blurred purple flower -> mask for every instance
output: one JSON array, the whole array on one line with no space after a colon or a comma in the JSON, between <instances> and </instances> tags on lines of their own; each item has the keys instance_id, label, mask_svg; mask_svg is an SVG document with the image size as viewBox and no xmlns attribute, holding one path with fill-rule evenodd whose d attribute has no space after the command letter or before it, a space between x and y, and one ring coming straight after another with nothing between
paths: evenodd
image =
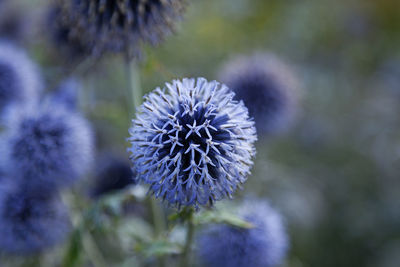
<instances>
[{"instance_id":1,"label":"blurred purple flower","mask_svg":"<svg viewBox=\"0 0 400 267\"><path fill-rule=\"evenodd\" d=\"M265 200L246 202L239 213L243 219L251 223L254 228L248 229L238 228L226 225L212 225L200 232L197 239L197 253L200 261L207 267L269 267L276 266L282 263L287 253L288 247L288 238L281 216Z\"/></svg>"},{"instance_id":2,"label":"blurred purple flower","mask_svg":"<svg viewBox=\"0 0 400 267\"><path fill-rule=\"evenodd\" d=\"M149 43L153 45L157 44L173 31L174 22L180 19L187 1L183 0L148 0L136 1L124 0L120 1L110 0L101 1L97 0L92 1L88 0L63 0L60 6L62 11L63 27L69 28L69 38L73 40L78 40L87 47L90 47L94 54L97 55L106 51L119 52L125 52L130 55L138 54L140 44L143 42Z\"/></svg>"},{"instance_id":3,"label":"blurred purple flower","mask_svg":"<svg viewBox=\"0 0 400 267\"><path fill-rule=\"evenodd\" d=\"M47 103L36 109L29 109L23 110L17 106L13 112L13 118L8 126L8 130L3 138L2 142L4 159L3 164L6 173L12 177L21 177L24 183L28 183L35 187L46 188L57 188L61 186L69 185L83 175L90 168L93 156L93 138L91 129L86 120L77 112L65 109L63 106Z\"/></svg>"},{"instance_id":4,"label":"blurred purple flower","mask_svg":"<svg viewBox=\"0 0 400 267\"><path fill-rule=\"evenodd\" d=\"M288 128L291 124L297 110L298 93L298 84L292 71L280 60L272 54L263 53L261 54L255 54L251 56L240 56L228 62L222 69L220 75L220 80L228 85L236 94L236 98L243 101L249 109L250 115L255 117L256 127L260 135L265 134L278 133Z\"/></svg>"},{"instance_id":5,"label":"blurred purple flower","mask_svg":"<svg viewBox=\"0 0 400 267\"><path fill-rule=\"evenodd\" d=\"M42 88L40 78L36 67L23 51L6 42L0 42L0 112L4 117L4 114L10 105L15 103L36 102L39 96L39 94Z\"/></svg>"},{"instance_id":6,"label":"blurred purple flower","mask_svg":"<svg viewBox=\"0 0 400 267\"><path fill-rule=\"evenodd\" d=\"M68 216L68 211L59 198L45 192L38 194L34 193L31 189L23 186L5 186L3 183L0 189L0 250L9 253L24 254L28 254L40 252L46 249L50 249L64 240L70 229L70 222Z\"/></svg>"},{"instance_id":7,"label":"blurred purple flower","mask_svg":"<svg viewBox=\"0 0 400 267\"><path fill-rule=\"evenodd\" d=\"M106 194L121 190L129 186L134 184L134 174L130 166L128 161L123 158L116 156L109 156L101 158L96 166L100 166L98 167L95 178L93 184L92 195L96 197Z\"/></svg>"}]
</instances>

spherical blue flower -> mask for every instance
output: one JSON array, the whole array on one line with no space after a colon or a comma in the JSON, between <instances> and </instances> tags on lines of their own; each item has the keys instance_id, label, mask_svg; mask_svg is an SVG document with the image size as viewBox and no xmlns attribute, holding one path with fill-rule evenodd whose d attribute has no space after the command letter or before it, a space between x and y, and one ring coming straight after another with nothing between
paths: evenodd
<instances>
[{"instance_id":1,"label":"spherical blue flower","mask_svg":"<svg viewBox=\"0 0 400 267\"><path fill-rule=\"evenodd\" d=\"M14 119L4 137L2 141L4 159L3 165L6 172L10 177L21 177L23 183L28 183L35 187L46 188L57 188L61 186L68 185L79 178L87 171L91 164L92 160L93 139L91 129L85 119L79 113L66 109L60 105L55 105L51 103L47 103L42 106L32 110L21 110L18 106L14 112Z\"/></svg>"},{"instance_id":2,"label":"spherical blue flower","mask_svg":"<svg viewBox=\"0 0 400 267\"><path fill-rule=\"evenodd\" d=\"M139 1L123 0L118 1L112 0L82 0L78 1L64 0L61 4L63 22L65 27L69 29L69 38L73 40L79 40L80 43L86 44L86 47L91 47L95 55L100 54L105 51L118 52L125 52L131 55L137 54L141 43L146 42L154 45L157 44L173 31L175 21L180 20L182 14L184 10L186 0L143 0Z\"/></svg>"},{"instance_id":3,"label":"spherical blue flower","mask_svg":"<svg viewBox=\"0 0 400 267\"><path fill-rule=\"evenodd\" d=\"M41 87L41 82L36 67L26 55L24 52L9 44L4 42L0 42L0 114L4 115L5 111L11 104L18 103L33 102L37 100Z\"/></svg>"},{"instance_id":4,"label":"spherical blue flower","mask_svg":"<svg viewBox=\"0 0 400 267\"><path fill-rule=\"evenodd\" d=\"M27 254L39 252L46 249L50 249L55 245L63 241L70 229L70 223L67 210L60 200L52 195L44 192L41 194L34 193L28 188L24 186L4 186L4 183L0 188L0 250L9 253Z\"/></svg>"},{"instance_id":5,"label":"spherical blue flower","mask_svg":"<svg viewBox=\"0 0 400 267\"><path fill-rule=\"evenodd\" d=\"M95 197L99 196L119 190L123 189L130 185L134 185L134 174L132 170L128 161L120 157L116 156L108 156L102 158L97 165L101 167L96 171L96 177L94 181L93 191L92 193Z\"/></svg>"},{"instance_id":6,"label":"spherical blue flower","mask_svg":"<svg viewBox=\"0 0 400 267\"><path fill-rule=\"evenodd\" d=\"M228 62L222 69L220 75L220 79L230 87L236 94L237 99L242 99L249 109L250 115L255 117L256 127L259 134L268 134L281 132L289 127L293 121L297 110L298 92L298 84L292 71L280 60L272 54L256 54L252 56L240 56Z\"/></svg>"},{"instance_id":7,"label":"spherical blue flower","mask_svg":"<svg viewBox=\"0 0 400 267\"><path fill-rule=\"evenodd\" d=\"M246 180L253 162L252 158L255 154L254 142L256 141L256 133L253 121L249 118L247 109L242 102L233 100L235 94L224 85L215 81L209 82L203 78L175 80L171 83L167 83L164 89L159 88L145 97L145 101L138 109L137 116L130 131L131 157L140 180L150 185L150 191L170 204L177 206L194 206L210 204L227 196L231 197L237 188Z\"/></svg>"},{"instance_id":8,"label":"spherical blue flower","mask_svg":"<svg viewBox=\"0 0 400 267\"><path fill-rule=\"evenodd\" d=\"M265 201L247 203L239 213L242 218L252 224L253 228L250 229L238 228L226 225L212 225L200 232L197 239L197 254L201 262L208 267L269 267L276 266L282 263L287 253L288 247L288 239L281 216Z\"/></svg>"}]
</instances>

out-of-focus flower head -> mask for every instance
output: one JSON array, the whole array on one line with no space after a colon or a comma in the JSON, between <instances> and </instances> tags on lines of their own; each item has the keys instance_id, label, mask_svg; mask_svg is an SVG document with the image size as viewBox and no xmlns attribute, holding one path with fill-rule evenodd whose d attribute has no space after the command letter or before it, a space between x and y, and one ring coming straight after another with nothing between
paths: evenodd
<instances>
[{"instance_id":1,"label":"out-of-focus flower head","mask_svg":"<svg viewBox=\"0 0 400 267\"><path fill-rule=\"evenodd\" d=\"M194 206L210 204L225 197L231 197L237 188L246 181L253 163L252 159L255 154L254 142L257 138L253 120L249 118L248 111L243 102L234 100L234 94L228 87L215 81L209 82L205 78L176 80L171 83L167 83L164 89L158 88L145 97L145 101L138 109L137 118L133 121L133 125L130 130L131 158L140 180L150 185L150 190L157 198L161 198L174 206Z\"/></svg>"},{"instance_id":2,"label":"out-of-focus flower head","mask_svg":"<svg viewBox=\"0 0 400 267\"><path fill-rule=\"evenodd\" d=\"M56 105L50 102L42 106L23 110L17 106L13 112L13 117L8 126L8 130L2 140L3 153L4 157L3 162L4 169L7 174L12 177L21 177L23 183L29 184L35 188L49 188L56 189L61 186L69 185L86 173L91 165L93 157L93 137L91 129L86 120L78 113L65 108L61 105Z\"/></svg>"},{"instance_id":3,"label":"out-of-focus flower head","mask_svg":"<svg viewBox=\"0 0 400 267\"><path fill-rule=\"evenodd\" d=\"M278 133L287 129L292 123L297 111L299 92L299 86L293 72L288 66L272 54L266 53L257 53L251 56L239 56L227 62L220 72L220 80L228 85L236 94L237 99L242 99L249 109L250 115L255 118L256 126L257 130L260 135Z\"/></svg>"},{"instance_id":4,"label":"out-of-focus flower head","mask_svg":"<svg viewBox=\"0 0 400 267\"><path fill-rule=\"evenodd\" d=\"M11 104L22 103L33 103L37 101L42 87L40 78L36 67L24 52L7 42L0 42L0 112L2 117Z\"/></svg>"},{"instance_id":5,"label":"out-of-focus flower head","mask_svg":"<svg viewBox=\"0 0 400 267\"><path fill-rule=\"evenodd\" d=\"M71 40L78 40L87 47L90 47L94 55L99 55L106 51L117 52L124 52L131 56L138 54L141 43L149 43L153 45L157 44L173 31L175 22L180 20L185 6L185 0L144 0L138 1L122 0L118 1L114 0L82 0L78 1L66 0L61 0L60 5L62 11L61 20L61 25L69 29L68 35Z\"/></svg>"},{"instance_id":6,"label":"out-of-focus flower head","mask_svg":"<svg viewBox=\"0 0 400 267\"><path fill-rule=\"evenodd\" d=\"M47 249L50 249L64 240L70 229L70 223L67 209L62 203L60 199L51 194L46 194L46 192L39 193L24 186L13 186L1 184L0 191L0 251L16 254L28 254L40 252ZM2 177L8 179L12 177Z\"/></svg>"},{"instance_id":7,"label":"out-of-focus flower head","mask_svg":"<svg viewBox=\"0 0 400 267\"><path fill-rule=\"evenodd\" d=\"M113 155L112 156L102 157L96 165L100 166L96 174L94 181L92 195L96 197L119 190L123 189L130 185L134 185L134 174L130 166L129 161L117 156Z\"/></svg>"},{"instance_id":8,"label":"out-of-focus flower head","mask_svg":"<svg viewBox=\"0 0 400 267\"><path fill-rule=\"evenodd\" d=\"M58 87L56 89L51 95L51 99L53 102L63 106L71 110L77 110L78 102L78 92L79 92L81 88L81 84L80 83L77 79L73 78L68 78L60 83Z\"/></svg>"},{"instance_id":9,"label":"out-of-focus flower head","mask_svg":"<svg viewBox=\"0 0 400 267\"><path fill-rule=\"evenodd\" d=\"M56 54L62 56L62 60L68 63L77 63L81 61L87 57L91 55L91 49L88 43L81 38L76 37L72 36L71 26L65 23L62 14L62 8L57 4L50 7L44 22L44 28L47 28L46 33L50 43L58 53Z\"/></svg>"},{"instance_id":10,"label":"out-of-focus flower head","mask_svg":"<svg viewBox=\"0 0 400 267\"><path fill-rule=\"evenodd\" d=\"M29 14L27 14L21 5L18 1L6 0L0 0L0 39L11 41L11 42L21 44L21 45L26 42L32 30L30 26L31 23Z\"/></svg>"},{"instance_id":11,"label":"out-of-focus flower head","mask_svg":"<svg viewBox=\"0 0 400 267\"><path fill-rule=\"evenodd\" d=\"M288 247L288 237L280 214L275 210L264 200L246 202L239 213L242 218L252 224L253 228L250 229L238 228L226 225L212 225L200 232L197 239L197 254L200 260L205 266L212 267L243 267L247 266L258 267L269 267L276 266L282 263L287 253Z\"/></svg>"}]
</instances>

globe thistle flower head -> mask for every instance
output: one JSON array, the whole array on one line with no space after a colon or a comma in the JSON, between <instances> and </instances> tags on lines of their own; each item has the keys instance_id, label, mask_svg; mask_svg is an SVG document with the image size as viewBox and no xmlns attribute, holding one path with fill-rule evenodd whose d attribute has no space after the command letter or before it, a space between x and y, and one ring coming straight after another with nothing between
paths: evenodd
<instances>
[{"instance_id":1,"label":"globe thistle flower head","mask_svg":"<svg viewBox=\"0 0 400 267\"><path fill-rule=\"evenodd\" d=\"M119 190L121 190L129 186L134 184L134 174L130 166L129 162L120 157L116 156L108 156L102 158L99 162L98 166L101 166L96 173L96 177L94 181L94 185L92 195L96 197Z\"/></svg>"},{"instance_id":2,"label":"globe thistle flower head","mask_svg":"<svg viewBox=\"0 0 400 267\"><path fill-rule=\"evenodd\" d=\"M67 210L59 198L55 198L53 195L44 193L40 194L33 193L25 187L7 186L2 185L0 189L0 251L15 254L28 254L40 252L47 249L50 249L64 240L70 229L70 224Z\"/></svg>"},{"instance_id":3,"label":"globe thistle flower head","mask_svg":"<svg viewBox=\"0 0 400 267\"><path fill-rule=\"evenodd\" d=\"M249 109L250 115L254 117L259 134L274 134L279 133L287 129L292 123L297 110L298 96L298 83L292 71L280 60L275 55L264 53L260 53L252 56L240 56L228 62L222 69L220 75L220 79L228 85L236 94L237 99L242 99Z\"/></svg>"},{"instance_id":4,"label":"globe thistle flower head","mask_svg":"<svg viewBox=\"0 0 400 267\"><path fill-rule=\"evenodd\" d=\"M157 44L173 31L175 21L180 20L185 4L186 0L142 0L138 1L124 0L117 1L113 0L78 0L72 1L64 0L61 6L63 13L63 22L71 31L69 35L70 39L78 39L88 47L92 47L93 54L97 55L106 51L117 52L125 52L132 56L138 53L140 44L144 42L149 43L153 45Z\"/></svg>"},{"instance_id":5,"label":"globe thistle flower head","mask_svg":"<svg viewBox=\"0 0 400 267\"><path fill-rule=\"evenodd\" d=\"M33 102L37 101L39 93L41 89L41 83L36 66L31 61L26 55L25 53L9 43L2 41L0 44L0 112L3 116L10 104L18 103Z\"/></svg>"},{"instance_id":6,"label":"globe thistle flower head","mask_svg":"<svg viewBox=\"0 0 400 267\"><path fill-rule=\"evenodd\" d=\"M212 225L200 232L197 239L197 255L204 265L210 267L243 267L247 266L262 267L272 267L281 264L285 257L288 249L288 239L281 216L265 201L259 201L245 204L239 213L242 218L252 224L253 228L249 229L238 228L226 225Z\"/></svg>"},{"instance_id":7,"label":"globe thistle flower head","mask_svg":"<svg viewBox=\"0 0 400 267\"><path fill-rule=\"evenodd\" d=\"M167 83L164 89L158 88L145 97L145 101L138 109L137 116L130 131L131 157L138 175L138 179L150 185L150 192L154 193L157 198L161 198L173 206L194 206L210 204L225 197L231 197L235 191L246 179L253 163L252 158L255 154L254 142L256 141L256 133L253 121L249 118L247 109L242 102L235 101L233 92L224 85L215 81L209 82L205 78L176 80L171 83Z\"/></svg>"},{"instance_id":8,"label":"globe thistle flower head","mask_svg":"<svg viewBox=\"0 0 400 267\"><path fill-rule=\"evenodd\" d=\"M40 107L35 110L15 111L14 119L3 141L5 159L4 167L6 171L10 176L21 177L24 183L30 184L33 187L58 189L61 186L69 185L83 175L90 168L92 160L92 155L93 139L91 130L87 122L80 114L64 108L60 105L53 105L49 103Z\"/></svg>"}]
</instances>

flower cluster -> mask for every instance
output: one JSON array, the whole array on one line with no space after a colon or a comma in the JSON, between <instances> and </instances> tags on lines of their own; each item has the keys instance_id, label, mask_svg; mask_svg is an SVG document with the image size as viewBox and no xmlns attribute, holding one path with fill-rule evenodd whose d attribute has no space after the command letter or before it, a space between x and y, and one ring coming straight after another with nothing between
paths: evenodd
<instances>
[{"instance_id":1,"label":"flower cluster","mask_svg":"<svg viewBox=\"0 0 400 267\"><path fill-rule=\"evenodd\" d=\"M35 253L51 247L64 239L69 229L69 220L67 211L60 201L58 192L67 185L71 184L83 175L91 165L92 153L92 133L88 124L75 108L74 104L75 100L69 86L61 86L57 93L38 101L41 93L41 85L39 76L34 66L24 53L8 44L0 44L0 103L8 109L2 116L2 123L4 127L0 140L1 145L0 174L1 183L0 194L0 251L11 253Z\"/></svg>"},{"instance_id":2,"label":"flower cluster","mask_svg":"<svg viewBox=\"0 0 400 267\"><path fill-rule=\"evenodd\" d=\"M80 1L62 0L60 6L61 10L60 25L68 30L68 38L76 43L80 43L91 49L94 55L98 55L106 51L119 52L125 52L130 55L134 55L138 53L139 46L143 42L149 43L154 45L158 43L173 31L175 21L179 20L184 9L185 4L185 0L145 0L137 1L123 0L119 1L111 0L84 0Z\"/></svg>"},{"instance_id":3,"label":"flower cluster","mask_svg":"<svg viewBox=\"0 0 400 267\"><path fill-rule=\"evenodd\" d=\"M150 193L174 207L188 207L176 217L190 222L191 228L196 222L193 211L201 206L211 206L217 201L232 197L249 177L256 152L255 145L257 139L256 126L262 134L279 131L288 126L295 112L297 86L291 73L282 62L268 53L249 57L241 57L227 64L221 74L222 83L201 78L174 80L146 95L129 130L130 154L131 161L109 156L98 164L92 196L97 197L139 182L148 184ZM0 160L0 252L20 254L38 253L61 242L70 230L68 211L61 201L60 192L82 178L91 168L93 157L93 135L90 125L78 110L78 82L72 79L64 80L54 92L47 94L42 93L42 83L36 67L24 53L9 44L0 43L0 117L1 121ZM175 23L180 20L186 5L186 0L58 0L49 6L46 22L46 28L60 52L64 52L72 65L90 56L95 60L107 52L123 53L127 60L140 55L140 47L147 43L155 46L174 31ZM212 225L197 237L199 258L208 266L240 266L273 267L282 262L288 248L288 239L280 215L263 200L245 203L238 215L254 227L247 229L224 225ZM79 234L86 247L85 228L92 223L88 217L105 218L96 214L126 204L124 195L102 201L79 219ZM183 260L189 255L193 231L189 227ZM158 222L157 206L153 205L154 221ZM129 197L142 198L135 190ZM157 239L160 226L154 225ZM72 71L79 72L86 62ZM129 76L133 88L135 78ZM147 228L143 222L143 230L147 236Z\"/></svg>"},{"instance_id":4,"label":"flower cluster","mask_svg":"<svg viewBox=\"0 0 400 267\"><path fill-rule=\"evenodd\" d=\"M240 56L228 62L222 69L220 75L220 79L228 85L236 94L237 98L243 100L249 109L250 115L254 117L259 134L269 134L281 132L289 127L293 121L297 110L298 92L298 82L290 68L275 56L267 53L257 54L251 56Z\"/></svg>"},{"instance_id":5,"label":"flower cluster","mask_svg":"<svg viewBox=\"0 0 400 267\"><path fill-rule=\"evenodd\" d=\"M145 97L145 101L141 106L130 130L131 158L138 174L140 180L150 185L150 190L158 197L162 198L172 205L179 206L194 206L210 204L225 197L231 197L235 191L246 179L249 174L255 152L254 143L256 139L256 133L254 123L249 117L247 109L242 102L234 101L234 94L228 87L215 81L209 82L203 78L175 80L171 83L167 83L164 89L159 88Z\"/></svg>"},{"instance_id":6,"label":"flower cluster","mask_svg":"<svg viewBox=\"0 0 400 267\"><path fill-rule=\"evenodd\" d=\"M247 266L258 267L271 267L279 265L283 261L288 249L288 239L281 216L265 200L246 202L239 213L243 219L251 223L254 228L248 229L241 229L226 225L213 225L202 231L197 238L197 251L199 258L206 266L213 267L243 267Z\"/></svg>"}]
</instances>

